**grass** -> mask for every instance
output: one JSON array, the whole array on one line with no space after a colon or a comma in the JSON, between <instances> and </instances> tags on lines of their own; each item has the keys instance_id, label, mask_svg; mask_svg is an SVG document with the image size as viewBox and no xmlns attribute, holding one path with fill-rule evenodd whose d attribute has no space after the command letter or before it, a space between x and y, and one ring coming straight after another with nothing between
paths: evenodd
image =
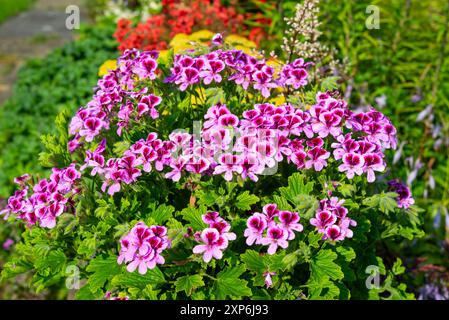
<instances>
[{"instance_id":1,"label":"grass","mask_svg":"<svg viewBox=\"0 0 449 320\"><path fill-rule=\"evenodd\" d=\"M29 8L35 1L36 0L1 0L1 5L0 3L1 8L0 13L0 24L8 18L17 14L20 12L25 10Z\"/></svg>"}]
</instances>

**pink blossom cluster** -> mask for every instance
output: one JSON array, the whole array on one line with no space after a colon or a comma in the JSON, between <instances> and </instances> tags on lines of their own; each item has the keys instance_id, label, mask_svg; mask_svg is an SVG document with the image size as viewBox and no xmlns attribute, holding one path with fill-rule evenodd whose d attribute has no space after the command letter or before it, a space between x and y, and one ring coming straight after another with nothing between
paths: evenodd
<instances>
[{"instance_id":1,"label":"pink blossom cluster","mask_svg":"<svg viewBox=\"0 0 449 320\"><path fill-rule=\"evenodd\" d=\"M180 90L184 91L190 86L201 83L208 85L214 82L219 84L225 75L229 80L241 86L246 90L250 87L260 92L263 97L268 98L270 95L270 90L277 88L285 88L291 85L295 90L307 84L308 73L306 69L311 63L305 63L303 59L297 59L292 63L284 65L281 70L280 75L276 75L275 69L267 64L265 60L260 60L247 54L240 50L225 50L219 49L206 54L193 57L186 55L178 55L174 57L174 64L171 70L172 74L163 81L177 84Z\"/></svg>"},{"instance_id":2,"label":"pink blossom cluster","mask_svg":"<svg viewBox=\"0 0 449 320\"><path fill-rule=\"evenodd\" d=\"M195 240L201 243L193 248L193 253L198 254L202 254L204 262L209 263L213 258L217 259L221 259L223 255L223 251L229 246L229 242L236 239L236 234L230 231L231 225L221 217L218 212L208 212L201 216L203 221L209 226L201 232L196 232L194 235Z\"/></svg>"},{"instance_id":3,"label":"pink blossom cluster","mask_svg":"<svg viewBox=\"0 0 449 320\"><path fill-rule=\"evenodd\" d=\"M156 107L162 102L161 98L148 92L148 87L139 88L138 84L146 79L153 81L156 77L157 62L158 52L154 51L141 52L137 50L127 50L118 60L118 68L111 71L98 81L96 91L91 101L84 107L79 109L75 116L72 119L69 128L69 132L73 137L69 144L69 149L72 153L84 142L90 142L104 130L108 130L113 119L117 125L117 133L120 137L124 128L128 127L131 120L138 121L147 115L154 119L159 117Z\"/></svg>"},{"instance_id":4,"label":"pink blossom cluster","mask_svg":"<svg viewBox=\"0 0 449 320\"><path fill-rule=\"evenodd\" d=\"M299 223L300 218L298 212L282 211L278 209L276 204L268 204L263 207L263 213L254 213L247 221L247 229L245 229L244 234L246 238L246 243L250 246L254 244L261 245L265 245L269 246L267 251L269 255L275 254L279 246L285 250L288 246L288 241L295 239L295 232L302 232L303 228L303 225Z\"/></svg>"},{"instance_id":5,"label":"pink blossom cluster","mask_svg":"<svg viewBox=\"0 0 449 320\"><path fill-rule=\"evenodd\" d=\"M30 175L25 175L14 180L21 187L8 200L6 208L0 212L0 215L5 215L6 220L10 214L14 214L16 218L26 221L28 225L34 225L38 222L41 227L52 228L56 226L56 218L73 207L73 196L81 192L77 187L77 183L81 177L81 173L77 171L74 163L68 167L61 169L53 168L52 173L49 179L43 179L33 186L30 183Z\"/></svg>"},{"instance_id":6,"label":"pink blossom cluster","mask_svg":"<svg viewBox=\"0 0 449 320\"><path fill-rule=\"evenodd\" d=\"M407 209L412 205L416 202L415 201L408 186L398 180L390 180L388 183L389 189L399 195L396 198L398 207L401 208Z\"/></svg>"},{"instance_id":7,"label":"pink blossom cluster","mask_svg":"<svg viewBox=\"0 0 449 320\"><path fill-rule=\"evenodd\" d=\"M229 181L233 179L234 174L257 181L259 176L285 159L296 166L298 170L309 169L320 171L327 167L331 156L338 164L338 170L345 173L350 180L356 175L366 174L368 182L375 182L375 172L382 172L385 168L383 149L396 147L395 129L383 114L373 109L367 112L354 113L348 109L345 101L334 97L329 93L317 93L317 103L308 110L303 110L288 104L277 106L268 103L256 104L254 108L243 112L243 118L236 117L223 103L210 107L205 115L202 130L197 134L177 131L170 133L168 142L157 139L157 133L150 133L146 140L140 139L126 151L123 157L110 159L106 162L97 154L98 161L92 161L88 156L87 166L94 167L93 174L99 173L104 178L103 191L107 188L110 195L120 190L120 183L129 184L135 182L142 172L150 172L154 166L158 172L168 168L169 172L165 173L166 178L178 181L181 177L183 171L196 174L209 175L223 175L225 180Z\"/></svg>"},{"instance_id":8,"label":"pink blossom cluster","mask_svg":"<svg viewBox=\"0 0 449 320\"><path fill-rule=\"evenodd\" d=\"M347 217L348 211L343 205L344 200L340 200L336 197L332 197L329 199L324 199L320 201L319 207L314 218L310 219L310 224L316 227L318 232L323 234L323 240L339 241L348 238L352 238L353 234L352 230L349 229L350 226L357 226L357 222Z\"/></svg>"},{"instance_id":9,"label":"pink blossom cluster","mask_svg":"<svg viewBox=\"0 0 449 320\"><path fill-rule=\"evenodd\" d=\"M176 149L172 141L163 141L157 138L157 133L150 133L146 139L140 139L129 148L131 149L126 150L123 156L119 158L111 158L106 161L103 155L106 141L104 139L94 152L88 151L84 164L80 169L92 168L91 175L99 175L103 178L102 191L112 195L121 190L121 183L130 184L136 182L138 177L142 176L142 171L147 173L152 171L153 167L158 171L162 171L170 162L171 153Z\"/></svg>"},{"instance_id":10,"label":"pink blossom cluster","mask_svg":"<svg viewBox=\"0 0 449 320\"><path fill-rule=\"evenodd\" d=\"M167 229L162 226L147 226L142 222L138 222L128 234L121 239L121 249L117 260L118 264L126 263L128 272L133 272L137 269L140 274L146 274L148 269L154 269L157 264L164 264L165 260L161 253L170 246L170 242L167 236Z\"/></svg>"},{"instance_id":11,"label":"pink blossom cluster","mask_svg":"<svg viewBox=\"0 0 449 320\"><path fill-rule=\"evenodd\" d=\"M162 102L162 98L154 94L148 92L148 86L139 86L146 80L156 80L158 52L154 51L141 52L133 49L127 51L117 60L118 68L111 71L98 81L96 91L91 101L84 107L80 108L70 123L69 132L73 137L69 142L68 148L72 153L85 142L90 142L104 130L109 130L111 124L116 124L118 136L122 134L123 129L129 126L130 121L137 121L148 116L154 119L158 118L159 114L156 108ZM276 78L274 74L274 68L269 66L263 61L250 56L238 50L230 50L224 51L219 49L208 54L194 57L184 55L176 56L171 76L166 77L165 82L175 82L183 92L190 85L203 81L206 85L213 82L220 83L223 78L222 73L227 72L229 79L240 85L246 90L250 85L255 89L260 91L264 97L268 97L270 89L279 87L292 86L296 89L307 84L307 66L311 63L306 63L300 58L291 63L283 66L280 76Z\"/></svg>"}]
</instances>

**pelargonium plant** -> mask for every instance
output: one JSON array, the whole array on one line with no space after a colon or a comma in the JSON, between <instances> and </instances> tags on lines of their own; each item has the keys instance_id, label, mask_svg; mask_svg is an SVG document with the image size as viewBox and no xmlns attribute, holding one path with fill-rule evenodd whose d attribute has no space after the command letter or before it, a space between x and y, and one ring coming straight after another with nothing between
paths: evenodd
<instances>
[{"instance_id":1,"label":"pelargonium plant","mask_svg":"<svg viewBox=\"0 0 449 320\"><path fill-rule=\"evenodd\" d=\"M40 155L41 163L54 165L51 176L40 180L26 175L17 179L18 189L1 213L8 221L19 220L26 226L22 241L2 272L3 280L31 270L33 286L38 290L52 286L67 286L67 267L75 266L82 278L80 287L69 287L81 299L101 299L116 296L134 299L222 299L226 298L291 299L381 298L386 291L396 298L412 297L395 277L402 272L401 261L383 260L379 255L403 238L411 239L421 234L410 191L387 170L388 149L396 149L397 139L394 124L378 110L353 111L336 89L310 79L309 68L315 63L298 57L286 63L249 55L224 43L222 35L216 34L208 46L201 46L161 61L157 51L126 50L117 62L117 68L99 79L93 98L70 119L65 112L57 117L60 136L47 136L43 139L48 151ZM375 265L388 281L384 287L366 287L366 267Z\"/></svg>"}]
</instances>

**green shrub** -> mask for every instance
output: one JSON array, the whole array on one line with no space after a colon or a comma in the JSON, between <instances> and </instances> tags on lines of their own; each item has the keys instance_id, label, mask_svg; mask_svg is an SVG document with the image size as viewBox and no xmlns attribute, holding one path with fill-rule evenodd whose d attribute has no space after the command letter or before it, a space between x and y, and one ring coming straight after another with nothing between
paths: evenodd
<instances>
[{"instance_id":1,"label":"green shrub","mask_svg":"<svg viewBox=\"0 0 449 320\"><path fill-rule=\"evenodd\" d=\"M40 172L43 170L35 160L35 156L41 151L40 136L54 131L54 117L63 108L67 108L73 112L87 101L92 94L92 87L96 82L99 66L106 60L116 56L116 44L112 36L114 29L112 24L105 24L94 27L87 27L82 31L78 40L70 43L50 53L46 58L30 60L21 69L11 97L0 109L0 143L2 147L0 151L0 197L8 195L11 191L11 184L14 177L26 171L35 172Z\"/></svg>"}]
</instances>

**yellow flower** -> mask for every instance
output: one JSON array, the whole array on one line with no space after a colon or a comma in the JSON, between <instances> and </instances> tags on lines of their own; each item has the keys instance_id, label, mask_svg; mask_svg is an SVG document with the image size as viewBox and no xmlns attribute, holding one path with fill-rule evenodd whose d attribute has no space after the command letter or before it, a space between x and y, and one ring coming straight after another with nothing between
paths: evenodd
<instances>
[{"instance_id":1,"label":"yellow flower","mask_svg":"<svg viewBox=\"0 0 449 320\"><path fill-rule=\"evenodd\" d=\"M214 33L208 30L202 30L195 32L190 35L189 38L192 41L201 41L199 42L206 41L210 41L214 35Z\"/></svg>"},{"instance_id":2,"label":"yellow flower","mask_svg":"<svg viewBox=\"0 0 449 320\"><path fill-rule=\"evenodd\" d=\"M192 107L195 107L200 105L204 103L203 98L204 100L206 96L205 89L203 88L197 88L196 91L197 95L198 93L199 98L195 95L192 94L190 98Z\"/></svg>"},{"instance_id":3,"label":"yellow flower","mask_svg":"<svg viewBox=\"0 0 449 320\"><path fill-rule=\"evenodd\" d=\"M270 98L270 102L277 106L284 104L286 101L285 97L283 95L279 95L275 97L271 99Z\"/></svg>"},{"instance_id":4,"label":"yellow flower","mask_svg":"<svg viewBox=\"0 0 449 320\"><path fill-rule=\"evenodd\" d=\"M109 73L109 71L115 70L117 67L117 61L115 60L106 60L100 67L98 73L99 76L101 77Z\"/></svg>"},{"instance_id":5,"label":"yellow flower","mask_svg":"<svg viewBox=\"0 0 449 320\"><path fill-rule=\"evenodd\" d=\"M169 61L168 60L170 54L169 50L161 50L159 53L159 55L157 61L158 64L165 64Z\"/></svg>"},{"instance_id":6,"label":"yellow flower","mask_svg":"<svg viewBox=\"0 0 449 320\"><path fill-rule=\"evenodd\" d=\"M182 51L193 48L191 41L188 35L183 33L178 33L180 34L175 35L171 41L170 40L169 46L174 49L174 54L176 54Z\"/></svg>"},{"instance_id":7,"label":"yellow flower","mask_svg":"<svg viewBox=\"0 0 449 320\"><path fill-rule=\"evenodd\" d=\"M249 55L255 56L255 54L251 49L251 48L245 46L239 45L235 45L234 48L238 50L240 50Z\"/></svg>"},{"instance_id":8,"label":"yellow flower","mask_svg":"<svg viewBox=\"0 0 449 320\"><path fill-rule=\"evenodd\" d=\"M256 43L246 38L236 34L231 34L225 38L225 43L227 43L234 46L240 45L249 48L255 48L257 47Z\"/></svg>"},{"instance_id":9,"label":"yellow flower","mask_svg":"<svg viewBox=\"0 0 449 320\"><path fill-rule=\"evenodd\" d=\"M170 47L174 47L178 45L184 44L189 42L190 40L188 35L184 33L178 33L180 34L176 34L170 42L170 44L169 42Z\"/></svg>"}]
</instances>

